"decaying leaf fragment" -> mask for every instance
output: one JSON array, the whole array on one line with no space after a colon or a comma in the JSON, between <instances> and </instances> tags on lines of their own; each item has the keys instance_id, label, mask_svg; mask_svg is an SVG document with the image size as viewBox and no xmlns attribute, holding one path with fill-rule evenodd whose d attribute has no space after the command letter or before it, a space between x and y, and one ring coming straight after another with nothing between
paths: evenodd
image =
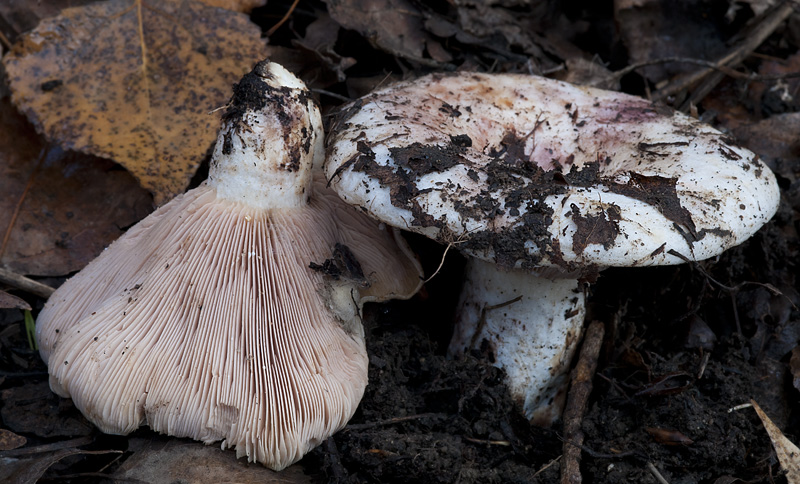
<instances>
[{"instance_id":1,"label":"decaying leaf fragment","mask_svg":"<svg viewBox=\"0 0 800 484\"><path fill-rule=\"evenodd\" d=\"M112 159L129 169L143 186L153 193L158 204L183 191L215 138L217 119L207 113L226 103L230 86L266 51L258 29L245 15L208 7L198 2L174 0L148 3L142 0L112 0L82 7L65 9L60 16L42 21L37 28L20 39L4 59L14 102L48 138L64 147Z\"/></svg>"},{"instance_id":2,"label":"decaying leaf fragment","mask_svg":"<svg viewBox=\"0 0 800 484\"><path fill-rule=\"evenodd\" d=\"M246 13L248 13L255 8L263 6L267 3L266 0L199 0L203 3L209 6L223 8L229 10Z\"/></svg>"},{"instance_id":3,"label":"decaying leaf fragment","mask_svg":"<svg viewBox=\"0 0 800 484\"><path fill-rule=\"evenodd\" d=\"M786 479L789 484L800 484L800 449L793 443L787 439L781 431L764 412L754 400L750 401L769 435L782 469L786 472Z\"/></svg>"},{"instance_id":4,"label":"decaying leaf fragment","mask_svg":"<svg viewBox=\"0 0 800 484\"><path fill-rule=\"evenodd\" d=\"M419 62L432 63L447 62L451 60L449 54L443 50L440 44L424 30L422 14L412 3L406 0L383 0L379 1L351 0L326 0L331 17L345 28L360 31L374 46L396 55ZM433 59L423 57L426 51Z\"/></svg>"},{"instance_id":5,"label":"decaying leaf fragment","mask_svg":"<svg viewBox=\"0 0 800 484\"><path fill-rule=\"evenodd\" d=\"M9 450L17 448L25 445L27 441L25 437L16 434L6 429L0 429L0 450Z\"/></svg>"},{"instance_id":6,"label":"decaying leaf fragment","mask_svg":"<svg viewBox=\"0 0 800 484\"><path fill-rule=\"evenodd\" d=\"M32 309L30 305L24 300L14 295L8 293L4 291L0 290L0 309L21 309L30 311Z\"/></svg>"},{"instance_id":7,"label":"decaying leaf fragment","mask_svg":"<svg viewBox=\"0 0 800 484\"><path fill-rule=\"evenodd\" d=\"M151 211L152 200L149 194L138 185L131 175L109 161L73 152L66 153L54 147L46 150L46 143L34 131L24 117L17 114L6 98L0 101L0 267L22 274L44 276L60 276L79 270L100 253L104 247L120 236L125 228L147 215Z\"/></svg>"}]
</instances>

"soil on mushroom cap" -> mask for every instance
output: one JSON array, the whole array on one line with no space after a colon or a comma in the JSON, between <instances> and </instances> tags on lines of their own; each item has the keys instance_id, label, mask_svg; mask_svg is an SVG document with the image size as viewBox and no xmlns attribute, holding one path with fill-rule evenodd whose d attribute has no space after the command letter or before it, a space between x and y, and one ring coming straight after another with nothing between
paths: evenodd
<instances>
[{"instance_id":1,"label":"soil on mushroom cap","mask_svg":"<svg viewBox=\"0 0 800 484\"><path fill-rule=\"evenodd\" d=\"M603 172L603 166L611 162L610 158L582 163L580 167L571 163L547 171L524 155L525 138L510 130L502 139L501 148L489 150L491 161L484 165L473 163L465 151L473 145L467 134L452 136L444 145L415 142L403 147L389 146L392 164L378 163L370 140L358 140L356 152L336 169L331 181L349 169L376 181L389 192L390 204L411 214L410 227L439 229L430 235L443 244L458 242L460 249L470 254L491 254L499 267L531 269L539 266L545 260L567 272L593 276L597 268L565 260L559 243L550 231L555 215L553 208L543 202L550 196L563 194L572 189L604 186L606 190L655 207L674 227L690 245L706 236L708 231L697 231L691 213L682 205L677 193L677 178L644 175L626 170L627 181L621 182L614 175ZM588 244L599 243L609 250L621 234L618 223L622 207L615 206L601 217L581 213L573 204L572 217L577 227L573 242L573 251L579 255ZM431 191L437 192L442 201L449 203L464 221L488 221L485 229L459 233L442 215L437 218L428 211L427 203L420 203L420 197ZM483 188L478 191L464 187L449 178L438 187L420 188L422 178L432 173L444 173L459 167L466 169L469 178ZM638 150L650 157L662 144L639 143ZM352 111L345 109L337 122L345 122ZM602 225L602 233L597 233L598 223ZM480 184L480 172L486 179Z\"/></svg>"}]
</instances>

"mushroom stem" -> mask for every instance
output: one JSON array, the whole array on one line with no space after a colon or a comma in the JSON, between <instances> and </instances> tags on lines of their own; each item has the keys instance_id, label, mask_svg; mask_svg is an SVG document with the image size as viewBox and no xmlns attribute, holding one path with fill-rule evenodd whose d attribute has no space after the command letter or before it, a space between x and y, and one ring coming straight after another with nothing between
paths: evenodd
<instances>
[{"instance_id":1,"label":"mushroom stem","mask_svg":"<svg viewBox=\"0 0 800 484\"><path fill-rule=\"evenodd\" d=\"M319 111L304 85L292 74L278 64L263 60L234 87L234 94L226 110L210 165L208 184L216 189L219 198L246 203L250 206L265 209L289 208L305 206L311 193L312 168L316 160L323 160L323 130Z\"/></svg>"},{"instance_id":2,"label":"mushroom stem","mask_svg":"<svg viewBox=\"0 0 800 484\"><path fill-rule=\"evenodd\" d=\"M509 272L498 269L496 265L473 258L468 261L466 278L458 308L456 327L449 348L450 355L455 356L471 349L490 352L494 365L506 370L506 383L511 394L529 420L538 425L549 425L560 416L565 399L570 363L582 333L585 312L584 297L577 280L568 278L552 279L520 271Z\"/></svg>"}]
</instances>

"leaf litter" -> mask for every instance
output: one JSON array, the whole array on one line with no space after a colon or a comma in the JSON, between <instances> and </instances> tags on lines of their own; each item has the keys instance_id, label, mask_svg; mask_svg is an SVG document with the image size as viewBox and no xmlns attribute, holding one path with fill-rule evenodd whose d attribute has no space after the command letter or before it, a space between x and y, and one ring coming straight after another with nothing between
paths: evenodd
<instances>
[{"instance_id":1,"label":"leaf litter","mask_svg":"<svg viewBox=\"0 0 800 484\"><path fill-rule=\"evenodd\" d=\"M783 433L772 421L755 401L751 399L751 403L769 436L774 448L782 469L789 484L800 484L800 449L786 437Z\"/></svg>"},{"instance_id":2,"label":"leaf litter","mask_svg":"<svg viewBox=\"0 0 800 484\"><path fill-rule=\"evenodd\" d=\"M754 396L788 435L799 435L796 382L799 326L797 282L800 151L792 129L798 109L791 74L800 45L790 29L777 31L744 62L734 65L740 72L787 78L748 84L742 76L726 78L694 107L703 119L726 126L742 114L748 122L728 125L744 144L758 151L779 174L786 197L777 217L752 240L715 260L685 267L603 272L590 294L589 317L605 322L607 336L582 429L585 436L579 469L586 483L648 482L788 482L756 415L726 410ZM424 3L407 0L398 14L413 15L382 31L374 14L351 8L337 23L335 1L326 5L334 23L324 17L321 3L300 3L284 26L270 36L270 49L320 91L323 110L332 110L353 92L433 69L454 68L542 73L594 82L638 60L663 55L649 46L679 43L687 56L702 42L726 43L734 32L767 10L768 2L744 2L700 1L701 10L678 9L656 29L643 28L650 13L617 12L608 5L569 1L564 8L543 2L503 0L488 7L465 1ZM531 428L509 407L501 376L479 350L460 361L444 357L463 263L452 250L440 273L415 300L366 308L370 356L370 387L352 423L295 466L321 482L556 482L561 468L561 426L546 430ZM15 412L70 422L63 412L72 406L49 393L42 364L28 346L19 309L0 310L0 362L14 372L0 375L3 403L3 426L29 439L29 446L64 438L38 435L40 431L14 416ZM143 472L159 454L181 470L179 444L160 447L164 440L143 430L130 438L114 438L91 432L94 448L126 450L127 471ZM616 79L624 90L644 96L681 76L668 69L630 72ZM76 472L123 471L115 457L90 456L54 463L44 476L61 476ZM259 33L268 31L293 7L287 2L270 3L253 14L262 21ZM431 273L439 264L443 249L414 238L413 243ZM150 189L165 198L193 173L203 153L178 170L169 190ZM31 81L29 90L45 97L62 88L63 76ZM700 35L669 39L672 26L703 24L699 11L709 18ZM668 8L668 2L650 2L648 12ZM159 452L147 454L139 439L154 444ZM243 71L256 61L242 53ZM299 474L280 474L279 478L294 483ZM778 288L777 293L746 282L757 282ZM196 8L194 2L184 2L176 10ZM69 426L71 435L81 435L85 430ZM220 88L224 104L230 82ZM42 383L34 388L24 383L28 379ZM685 93L665 101L679 103ZM137 173L114 154L111 158ZM28 298L36 309L42 300ZM266 469L249 467L267 477ZM27 400L38 406L19 406ZM662 390L663 382L677 383ZM396 5L377 1L369 5Z\"/></svg>"},{"instance_id":3,"label":"leaf litter","mask_svg":"<svg viewBox=\"0 0 800 484\"><path fill-rule=\"evenodd\" d=\"M190 1L172 0L150 4L143 0L110 0L85 6L65 9L56 17L43 20L34 30L24 35L4 58L14 103L50 141L66 148L112 159L129 170L144 187L152 192L158 205L183 192L216 137L217 119L208 113L227 102L231 85L250 69L253 60L263 57L266 51L258 28L244 15Z\"/></svg>"},{"instance_id":4,"label":"leaf litter","mask_svg":"<svg viewBox=\"0 0 800 484\"><path fill-rule=\"evenodd\" d=\"M0 227L0 266L21 274L44 276L62 276L81 269L130 226L150 212L153 199L129 174L110 161L76 153L65 153L56 145L47 145L10 106L7 99L1 99L0 105L0 178Z\"/></svg>"}]
</instances>

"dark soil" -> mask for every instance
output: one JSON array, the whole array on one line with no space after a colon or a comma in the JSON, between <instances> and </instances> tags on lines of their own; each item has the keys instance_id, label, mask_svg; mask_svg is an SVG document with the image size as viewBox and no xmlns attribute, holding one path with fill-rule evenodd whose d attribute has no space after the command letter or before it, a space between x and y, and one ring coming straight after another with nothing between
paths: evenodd
<instances>
[{"instance_id":1,"label":"dark soil","mask_svg":"<svg viewBox=\"0 0 800 484\"><path fill-rule=\"evenodd\" d=\"M658 482L647 466L652 463L669 483L762 482L784 482L769 440L753 408L733 409L754 398L789 436L800 435L797 390L793 389L786 361L800 329L789 299L797 299L793 289L782 295L755 281L793 281L789 268L781 268L781 260L791 260L781 233L773 223L748 243L733 250L715 262L667 268L606 270L591 288L589 317L605 322L607 335L588 411L581 425L586 435L581 469L586 483ZM562 441L561 425L546 430L529 426L511 404L502 384L502 373L475 355L456 361L445 358L448 310L452 310L459 274L457 262L445 266L445 275L429 284L427 299L370 308L374 323L369 327L370 384L359 411L349 425L303 461L307 471L321 470L331 482L556 482L559 476ZM722 285L740 282L736 289Z\"/></svg>"},{"instance_id":2,"label":"dark soil","mask_svg":"<svg viewBox=\"0 0 800 484\"><path fill-rule=\"evenodd\" d=\"M754 399L794 443L800 441L800 398L790 358L800 339L800 305L796 277L798 260L800 140L787 137L791 150L782 156L763 156L777 174L784 195L778 215L750 240L715 260L663 268L604 270L588 289L589 320L601 321L607 331L582 428L585 434L581 465L583 483L659 483L653 468L670 484L786 483L768 436L752 408L736 408ZM464 261L451 250L440 273L413 300L366 307L370 382L360 408L348 426L300 461L304 471L319 482L376 483L558 483L563 442L562 424L545 429L530 426L512 404L503 384L503 375L478 352L455 361L445 356ZM303 2L290 23L269 38L276 58L319 88L322 111L331 112L347 97L359 95L390 77L419 74L458 66L466 69L528 72L532 65L556 71L569 53L584 60L599 55L614 70L630 64L624 44L630 33L613 33L627 18L613 15L611 2L534 2L531 11L555 22L549 28L535 23L536 39L546 47L506 41L516 31L510 18L528 18L522 2L498 2L508 17L480 42L461 31L444 37L444 24L438 24L439 44L454 56L451 60L416 62L396 50L371 44L354 29L334 29L336 41L309 50L312 24L328 18L322 2ZM91 449L128 451L120 455L71 456L52 466L44 478L64 482L96 482L130 456L133 439L154 438L146 429L128 438L102 436L77 413L71 403L46 391L47 372L36 352L29 350L20 310L0 310L0 394L3 426L27 437L29 446L85 437ZM711 122L728 120L737 113L770 115L800 112L800 101L776 100L769 89L757 100L747 96L748 83L728 78L711 93L707 108L700 104L698 115ZM742 1L731 22L721 20L732 2L708 0L697 10L681 7L658 21L705 26L702 38L720 48L755 15ZM757 59L786 59L800 50L797 18L771 36L745 66L758 73ZM476 3L455 1L408 4L451 20L461 28L477 25L477 8L463 7L461 23L455 22L455 5ZM410 239L429 275L437 268L444 248L415 237ZM266 30L289 9L290 2L271 2L251 15ZM621 79L621 90L642 96L657 86L634 72ZM661 65L669 75L699 67ZM345 56L358 60L344 75L341 66ZM676 45L676 51L697 52L697 45ZM648 8L633 11L648 26ZM34 307L34 316L44 301L26 296ZM683 94L665 99L679 106ZM430 40L432 33L421 29L415 33Z\"/></svg>"}]
</instances>

